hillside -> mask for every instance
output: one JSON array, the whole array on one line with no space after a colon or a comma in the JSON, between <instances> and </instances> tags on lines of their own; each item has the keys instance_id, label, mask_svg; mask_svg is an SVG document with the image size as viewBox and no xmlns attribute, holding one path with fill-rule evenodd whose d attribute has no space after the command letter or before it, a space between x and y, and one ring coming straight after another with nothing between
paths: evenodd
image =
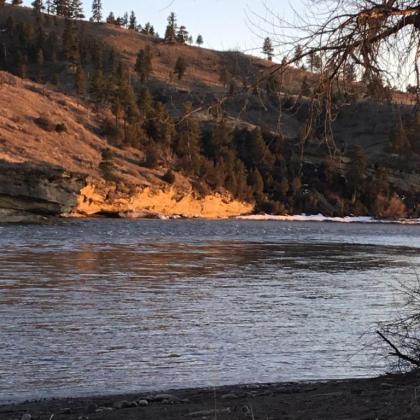
<instances>
[{"instance_id":1,"label":"hillside","mask_svg":"<svg viewBox=\"0 0 420 420\"><path fill-rule=\"evenodd\" d=\"M143 158L142 153L134 149L116 149L99 136L100 116L79 100L28 80L23 80L4 72L0 72L0 188L0 216L3 221L42 220L42 216L71 212L75 215L111 214L131 216L177 215L191 217L224 217L251 212L252 206L235 201L227 194L209 194L205 197L194 194L191 182L179 173L171 184L163 180L166 168L150 169L142 165ZM117 168L118 178L113 182L105 181L100 167L103 150L111 148L115 153L114 163ZM37 216L28 218L24 212L28 210ZM64 168L68 173L64 175L55 168ZM63 199L62 189L67 191ZM74 204L68 206L68 199Z\"/></svg>"},{"instance_id":2,"label":"hillside","mask_svg":"<svg viewBox=\"0 0 420 420\"><path fill-rule=\"evenodd\" d=\"M30 8L7 6L0 9L0 41L6 54L0 57L0 67L21 77L1 73L0 160L58 166L73 173L82 173L95 180L97 194L88 188L83 212L89 214L143 214L144 188L155 192L168 191L178 198L188 196L187 203L179 208L150 204L150 214L165 213L172 215L201 216L203 202L192 213L186 210L197 200L217 196L221 207L237 199L231 210L223 209L221 216L250 212L256 202L256 210L273 213L322 212L329 215L368 214L384 217L418 217L420 210L420 137L411 96L391 91L389 100L379 101L366 95L368 90L358 82L350 86L351 97L336 93L341 108L334 122L335 154L331 157L324 143L321 127L303 145L299 139L308 115L309 94L315 87L318 76L305 70L289 67L280 79L278 75L251 89L273 66L270 62L236 52L219 52L178 43L167 43L161 39L111 25L77 21L69 22L58 16L34 15ZM135 70L138 51L150 53L150 69L143 83ZM187 65L181 78L173 71L180 57ZM210 218L218 215L213 202L207 214ZM104 204L111 188L113 196ZM126 204L114 206L118 199ZM126 205L130 200L136 202L135 206Z\"/></svg>"}]
</instances>

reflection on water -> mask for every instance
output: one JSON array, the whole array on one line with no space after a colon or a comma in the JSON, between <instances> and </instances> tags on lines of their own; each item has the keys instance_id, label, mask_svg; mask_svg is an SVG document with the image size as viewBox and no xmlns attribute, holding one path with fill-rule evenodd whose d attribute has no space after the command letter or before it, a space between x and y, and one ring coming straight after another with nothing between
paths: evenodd
<instances>
[{"instance_id":1,"label":"reflection on water","mask_svg":"<svg viewBox=\"0 0 420 420\"><path fill-rule=\"evenodd\" d=\"M420 231L419 227L375 226L316 224L213 222L138 222L105 221L101 222L74 222L48 227L0 227L0 400L62 395L77 395L237 383L371 376L382 371L381 360L373 359L360 340L360 335L373 331L376 321L387 319L396 311L401 300L395 290L395 285L413 277L414 269L419 266Z\"/></svg>"}]
</instances>

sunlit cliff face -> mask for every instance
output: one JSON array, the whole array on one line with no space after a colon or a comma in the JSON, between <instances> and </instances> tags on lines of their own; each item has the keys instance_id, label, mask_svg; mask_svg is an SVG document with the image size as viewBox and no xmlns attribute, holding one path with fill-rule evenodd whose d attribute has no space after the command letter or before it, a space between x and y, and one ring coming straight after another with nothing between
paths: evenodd
<instances>
[{"instance_id":1,"label":"sunlit cliff face","mask_svg":"<svg viewBox=\"0 0 420 420\"><path fill-rule=\"evenodd\" d=\"M110 198L106 187L98 188L92 184L84 188L81 192L78 200L78 204L73 213L77 215L112 214L128 217L161 216L171 217L178 216L193 218L225 218L250 213L254 208L253 204L241 202L233 199L230 195L213 194L202 197L198 197L193 191L181 192L173 188L154 190L147 188L140 192L130 195L114 195Z\"/></svg>"}]
</instances>

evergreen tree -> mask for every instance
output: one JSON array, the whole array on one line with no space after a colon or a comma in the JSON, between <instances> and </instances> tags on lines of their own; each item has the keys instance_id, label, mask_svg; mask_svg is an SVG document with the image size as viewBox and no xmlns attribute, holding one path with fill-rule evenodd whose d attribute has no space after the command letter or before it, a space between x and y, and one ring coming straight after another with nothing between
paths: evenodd
<instances>
[{"instance_id":1,"label":"evergreen tree","mask_svg":"<svg viewBox=\"0 0 420 420\"><path fill-rule=\"evenodd\" d=\"M81 0L70 0L69 11L70 16L69 17L76 19L83 19L84 17L83 7L82 2Z\"/></svg>"},{"instance_id":2,"label":"evergreen tree","mask_svg":"<svg viewBox=\"0 0 420 420\"><path fill-rule=\"evenodd\" d=\"M367 157L364 150L362 146L358 145L350 147L349 155L351 162L350 166L347 172L347 178L349 182L352 189L353 195L353 203L356 199L356 195L361 189L363 185L363 181L366 175L367 165L368 164Z\"/></svg>"},{"instance_id":3,"label":"evergreen tree","mask_svg":"<svg viewBox=\"0 0 420 420\"><path fill-rule=\"evenodd\" d=\"M57 13L55 11L55 5L53 0L46 0L45 6L46 4L46 10L48 15Z\"/></svg>"},{"instance_id":4,"label":"evergreen tree","mask_svg":"<svg viewBox=\"0 0 420 420\"><path fill-rule=\"evenodd\" d=\"M97 69L94 74L91 80L90 85L89 92L93 99L97 104L101 104L105 102L106 96L106 91L107 87L105 78L102 69Z\"/></svg>"},{"instance_id":5,"label":"evergreen tree","mask_svg":"<svg viewBox=\"0 0 420 420\"><path fill-rule=\"evenodd\" d=\"M184 44L188 41L189 34L185 26L181 25L183 26L180 26L177 32L176 37L177 42Z\"/></svg>"},{"instance_id":6,"label":"evergreen tree","mask_svg":"<svg viewBox=\"0 0 420 420\"><path fill-rule=\"evenodd\" d=\"M168 24L166 28L165 36L164 38L166 42L176 42L177 36L177 29L176 16L173 12L169 15L168 20Z\"/></svg>"},{"instance_id":7,"label":"evergreen tree","mask_svg":"<svg viewBox=\"0 0 420 420\"><path fill-rule=\"evenodd\" d=\"M267 56L267 60L270 61L272 61L274 54L274 50L271 39L268 37L266 38L265 38L263 46L263 53Z\"/></svg>"},{"instance_id":8,"label":"evergreen tree","mask_svg":"<svg viewBox=\"0 0 420 420\"><path fill-rule=\"evenodd\" d=\"M318 54L314 52L313 52L311 53L310 53L307 59L307 61L310 71L312 72L321 70L322 64L321 56Z\"/></svg>"},{"instance_id":9,"label":"evergreen tree","mask_svg":"<svg viewBox=\"0 0 420 420\"><path fill-rule=\"evenodd\" d=\"M78 65L76 70L74 82L76 91L77 91L78 95L83 96L85 95L86 91L86 75L84 70L82 66Z\"/></svg>"},{"instance_id":10,"label":"evergreen tree","mask_svg":"<svg viewBox=\"0 0 420 420\"><path fill-rule=\"evenodd\" d=\"M19 77L24 78L26 77L27 73L27 56L25 55L20 51L17 52L16 61L16 73Z\"/></svg>"},{"instance_id":11,"label":"evergreen tree","mask_svg":"<svg viewBox=\"0 0 420 420\"><path fill-rule=\"evenodd\" d=\"M178 79L178 80L182 80L188 67L187 63L183 57L178 57L174 69L174 73L177 75Z\"/></svg>"},{"instance_id":12,"label":"evergreen tree","mask_svg":"<svg viewBox=\"0 0 420 420\"><path fill-rule=\"evenodd\" d=\"M128 28L129 18L128 12L125 12L122 19L121 26L125 27L123 28Z\"/></svg>"},{"instance_id":13,"label":"evergreen tree","mask_svg":"<svg viewBox=\"0 0 420 420\"><path fill-rule=\"evenodd\" d=\"M153 99L151 94L148 88L146 87L141 89L138 98L137 102L142 118L145 119L152 113L153 109Z\"/></svg>"},{"instance_id":14,"label":"evergreen tree","mask_svg":"<svg viewBox=\"0 0 420 420\"><path fill-rule=\"evenodd\" d=\"M92 7L92 21L97 23L101 22L102 18L102 0L93 0Z\"/></svg>"},{"instance_id":15,"label":"evergreen tree","mask_svg":"<svg viewBox=\"0 0 420 420\"><path fill-rule=\"evenodd\" d=\"M62 38L63 46L63 50L64 58L68 61L74 63L78 63L80 59L78 35L74 22L70 19L66 19Z\"/></svg>"},{"instance_id":16,"label":"evergreen tree","mask_svg":"<svg viewBox=\"0 0 420 420\"><path fill-rule=\"evenodd\" d=\"M12 3L10 3L14 6L19 6L23 4L23 0L12 0Z\"/></svg>"},{"instance_id":17,"label":"evergreen tree","mask_svg":"<svg viewBox=\"0 0 420 420\"><path fill-rule=\"evenodd\" d=\"M108 24L112 24L115 25L116 23L116 19L114 13L111 11L108 16L106 20L106 21Z\"/></svg>"},{"instance_id":18,"label":"evergreen tree","mask_svg":"<svg viewBox=\"0 0 420 420\"><path fill-rule=\"evenodd\" d=\"M137 59L135 66L135 69L139 76L142 83L147 81L152 71L152 54L150 46L146 46L145 50L140 50L138 54Z\"/></svg>"},{"instance_id":19,"label":"evergreen tree","mask_svg":"<svg viewBox=\"0 0 420 420\"><path fill-rule=\"evenodd\" d=\"M257 203L263 201L264 197L264 182L261 174L258 169L255 168L250 171L248 178L248 185L252 188L253 194L254 197Z\"/></svg>"},{"instance_id":20,"label":"evergreen tree","mask_svg":"<svg viewBox=\"0 0 420 420\"><path fill-rule=\"evenodd\" d=\"M44 9L43 1L41 0L34 0L31 4L33 8L34 13L35 15L39 15Z\"/></svg>"},{"instance_id":21,"label":"evergreen tree","mask_svg":"<svg viewBox=\"0 0 420 420\"><path fill-rule=\"evenodd\" d=\"M200 167L200 129L197 120L192 115L192 104L188 102L184 106L183 116L178 126L175 147L175 152L181 159L182 168L188 172L198 174Z\"/></svg>"},{"instance_id":22,"label":"evergreen tree","mask_svg":"<svg viewBox=\"0 0 420 420\"><path fill-rule=\"evenodd\" d=\"M44 56L43 51L40 47L37 52L36 55L36 78L38 82L42 82L44 63Z\"/></svg>"},{"instance_id":23,"label":"evergreen tree","mask_svg":"<svg viewBox=\"0 0 420 420\"><path fill-rule=\"evenodd\" d=\"M302 59L303 49L301 45L297 45L295 49L294 56L295 64L298 68L301 63L302 63Z\"/></svg>"},{"instance_id":24,"label":"evergreen tree","mask_svg":"<svg viewBox=\"0 0 420 420\"><path fill-rule=\"evenodd\" d=\"M136 30L137 26L137 19L135 14L133 10L130 15L128 29L132 30Z\"/></svg>"},{"instance_id":25,"label":"evergreen tree","mask_svg":"<svg viewBox=\"0 0 420 420\"><path fill-rule=\"evenodd\" d=\"M69 18L71 18L71 6L70 1L72 0L53 0L53 5L55 12L58 16L63 16Z\"/></svg>"},{"instance_id":26,"label":"evergreen tree","mask_svg":"<svg viewBox=\"0 0 420 420\"><path fill-rule=\"evenodd\" d=\"M201 46L204 42L202 35L198 35L196 40L196 44L199 46Z\"/></svg>"}]
</instances>

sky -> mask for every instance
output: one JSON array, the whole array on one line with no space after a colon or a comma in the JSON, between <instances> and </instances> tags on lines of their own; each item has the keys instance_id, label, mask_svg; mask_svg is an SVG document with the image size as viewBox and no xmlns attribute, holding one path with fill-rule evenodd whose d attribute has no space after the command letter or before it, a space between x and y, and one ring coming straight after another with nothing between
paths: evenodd
<instances>
[{"instance_id":1,"label":"sky","mask_svg":"<svg viewBox=\"0 0 420 420\"><path fill-rule=\"evenodd\" d=\"M185 25L194 38L200 33L203 37L205 42L204 47L220 50L235 49L256 53L260 51L264 34L257 30L248 20L254 13L262 16L266 15L265 4L283 17L293 15L292 7L288 0L118 0L102 0L105 18L111 10L117 15L123 15L125 11L135 11L139 23L143 24L149 21L154 25L160 35L164 34L167 17L171 11L175 12L178 18L178 23ZM85 13L89 18L92 0L83 0ZM298 7L304 0L293 0L293 7ZM31 0L24 0L25 5L30 5Z\"/></svg>"}]
</instances>

